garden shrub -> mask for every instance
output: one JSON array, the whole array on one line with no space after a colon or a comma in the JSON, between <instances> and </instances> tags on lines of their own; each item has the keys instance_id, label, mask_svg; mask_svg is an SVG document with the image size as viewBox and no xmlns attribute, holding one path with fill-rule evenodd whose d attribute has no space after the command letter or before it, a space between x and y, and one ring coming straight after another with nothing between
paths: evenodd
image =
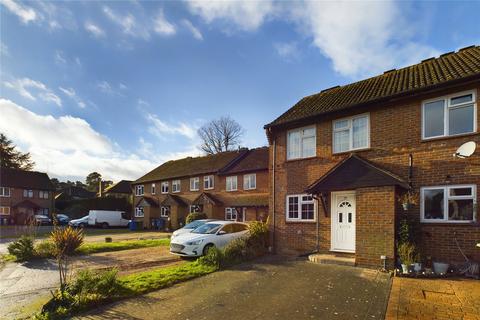
<instances>
[{"instance_id":1,"label":"garden shrub","mask_svg":"<svg viewBox=\"0 0 480 320\"><path fill-rule=\"evenodd\" d=\"M215 267L217 269L221 268L224 262L224 256L222 251L215 247L211 247L204 256L200 257L197 261L202 265Z\"/></svg>"},{"instance_id":2,"label":"garden shrub","mask_svg":"<svg viewBox=\"0 0 480 320\"><path fill-rule=\"evenodd\" d=\"M186 218L186 224L190 223L191 222L196 220L207 219L208 217L206 213L190 213Z\"/></svg>"},{"instance_id":3,"label":"garden shrub","mask_svg":"<svg viewBox=\"0 0 480 320\"><path fill-rule=\"evenodd\" d=\"M55 246L53 242L51 241L45 240L47 241L42 241L36 244L35 246L34 253L36 257L41 258L54 258L55 256Z\"/></svg>"},{"instance_id":4,"label":"garden shrub","mask_svg":"<svg viewBox=\"0 0 480 320\"><path fill-rule=\"evenodd\" d=\"M15 241L8 245L8 250L9 254L14 256L15 257L17 261L27 261L33 258L34 256L34 245L33 238L25 235L20 237L21 238L16 241Z\"/></svg>"}]
</instances>

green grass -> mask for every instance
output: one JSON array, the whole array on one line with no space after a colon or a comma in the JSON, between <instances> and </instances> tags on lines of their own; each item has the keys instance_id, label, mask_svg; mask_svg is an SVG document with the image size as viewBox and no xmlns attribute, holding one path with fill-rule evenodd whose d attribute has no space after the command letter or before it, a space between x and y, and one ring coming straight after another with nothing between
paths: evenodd
<instances>
[{"instance_id":1,"label":"green grass","mask_svg":"<svg viewBox=\"0 0 480 320\"><path fill-rule=\"evenodd\" d=\"M110 229L84 228L84 235L87 236L109 235L116 234L139 234L146 235L154 233L162 233L158 231L140 230L142 231L132 231L127 228ZM26 232L21 228L24 226L0 226L0 239L12 239L21 237ZM52 226L42 226L35 233L36 238L43 238L49 236L53 228Z\"/></svg>"},{"instance_id":2,"label":"green grass","mask_svg":"<svg viewBox=\"0 0 480 320\"><path fill-rule=\"evenodd\" d=\"M85 243L78 248L77 251L78 254L86 255L95 253L117 251L142 248L161 246L167 246L171 243L169 239L148 239L144 240L128 240L116 242L105 243Z\"/></svg>"}]
</instances>

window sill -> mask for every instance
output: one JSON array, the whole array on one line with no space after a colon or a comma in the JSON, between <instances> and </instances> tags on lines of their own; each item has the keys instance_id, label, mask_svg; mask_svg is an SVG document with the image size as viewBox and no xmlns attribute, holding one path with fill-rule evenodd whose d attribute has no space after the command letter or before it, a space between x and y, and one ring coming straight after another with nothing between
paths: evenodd
<instances>
[{"instance_id":1,"label":"window sill","mask_svg":"<svg viewBox=\"0 0 480 320\"><path fill-rule=\"evenodd\" d=\"M316 223L316 220L286 220L286 223L289 224L298 224L296 223L305 224L311 224Z\"/></svg>"},{"instance_id":2,"label":"window sill","mask_svg":"<svg viewBox=\"0 0 480 320\"><path fill-rule=\"evenodd\" d=\"M336 153L332 152L332 156L339 156L353 153L357 152L361 152L373 150L372 149L371 147L367 147L367 148L356 149L344 151L342 152L338 152Z\"/></svg>"},{"instance_id":3,"label":"window sill","mask_svg":"<svg viewBox=\"0 0 480 320\"><path fill-rule=\"evenodd\" d=\"M316 154L315 156L307 157L303 158L287 159L286 160L287 164L289 162L295 162L305 160L309 160L317 158Z\"/></svg>"},{"instance_id":4,"label":"window sill","mask_svg":"<svg viewBox=\"0 0 480 320\"><path fill-rule=\"evenodd\" d=\"M456 221L426 221L424 220L419 222L421 222L421 224L430 225L439 225L458 226L472 226L480 224L478 223L480 222L472 221L460 221L462 220Z\"/></svg>"},{"instance_id":5,"label":"window sill","mask_svg":"<svg viewBox=\"0 0 480 320\"><path fill-rule=\"evenodd\" d=\"M422 138L421 141L422 143L426 143L434 141L444 140L448 140L458 138L473 136L478 135L478 132L471 132L473 133L468 133L462 134L445 136L429 138Z\"/></svg>"}]
</instances>

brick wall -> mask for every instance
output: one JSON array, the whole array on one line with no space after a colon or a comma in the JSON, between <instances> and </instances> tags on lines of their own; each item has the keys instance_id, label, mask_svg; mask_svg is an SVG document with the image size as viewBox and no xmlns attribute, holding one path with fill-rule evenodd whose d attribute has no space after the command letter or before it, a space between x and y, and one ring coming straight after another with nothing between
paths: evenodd
<instances>
[{"instance_id":1,"label":"brick wall","mask_svg":"<svg viewBox=\"0 0 480 320\"><path fill-rule=\"evenodd\" d=\"M53 211L53 205L54 201L53 198L53 194L50 190L48 193L48 199L39 198L39 190L33 190L33 198L23 197L23 189L17 188L10 188L10 197L0 197L0 206L4 207L10 207L10 215L0 215L1 218L5 218L12 219L17 223L22 224L26 222L22 220L27 217L24 215L19 215L18 210L12 207L25 200L30 201L35 204L41 208L45 208L49 210L49 215L51 215Z\"/></svg>"},{"instance_id":2,"label":"brick wall","mask_svg":"<svg viewBox=\"0 0 480 320\"><path fill-rule=\"evenodd\" d=\"M316 128L317 153L315 158L286 161L286 138L287 128L272 133L276 143L275 166L275 207L273 207L273 196L270 200L270 215L275 214L276 228L276 246L279 251L294 251L298 253L306 253L316 249L317 228L315 223L291 223L285 221L285 203L287 195L303 193L306 188L322 176L335 165L350 154L332 154L332 120L368 112L370 116L370 148L356 152L359 156L407 180L409 169L409 154L413 155L414 163L412 183L415 191L419 192L420 187L454 184L475 184L480 190L480 149L469 159L462 160L451 156L463 142L474 141L480 146L480 135L477 133L461 136L422 141L421 136L421 104L423 100L472 89L477 90L477 128L480 127L480 101L479 97L480 85L475 86L464 86L405 100L387 105L373 106L369 108L357 108L353 111L345 111L332 115L321 116L316 122L307 123L303 125L315 124ZM417 204L407 214L419 232L419 241L426 253L434 259L456 262L462 261L453 239L455 233L466 254L480 262L480 250L474 246L475 241L480 241L480 228L478 223L462 225L447 223L436 223L432 224L420 223L420 208ZM318 211L320 235L320 251L328 251L330 247L330 217L326 217L320 207ZM273 162L273 146L271 145L270 166ZM480 192L477 192L477 203L480 199ZM449 174L450 183L444 182ZM480 218L478 211L476 217L478 222Z\"/></svg>"}]
</instances>

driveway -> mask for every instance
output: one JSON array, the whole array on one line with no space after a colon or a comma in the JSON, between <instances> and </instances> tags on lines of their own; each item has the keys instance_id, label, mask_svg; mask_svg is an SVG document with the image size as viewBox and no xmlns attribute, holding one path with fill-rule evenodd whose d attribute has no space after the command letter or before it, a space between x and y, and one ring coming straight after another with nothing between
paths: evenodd
<instances>
[{"instance_id":1,"label":"driveway","mask_svg":"<svg viewBox=\"0 0 480 320\"><path fill-rule=\"evenodd\" d=\"M109 305L75 319L217 319L222 320L253 319L384 319L391 281L388 275L376 271L350 267L314 264L303 260L288 261L280 257L269 257L255 263L243 265L235 269L218 272L142 296Z\"/></svg>"}]
</instances>

